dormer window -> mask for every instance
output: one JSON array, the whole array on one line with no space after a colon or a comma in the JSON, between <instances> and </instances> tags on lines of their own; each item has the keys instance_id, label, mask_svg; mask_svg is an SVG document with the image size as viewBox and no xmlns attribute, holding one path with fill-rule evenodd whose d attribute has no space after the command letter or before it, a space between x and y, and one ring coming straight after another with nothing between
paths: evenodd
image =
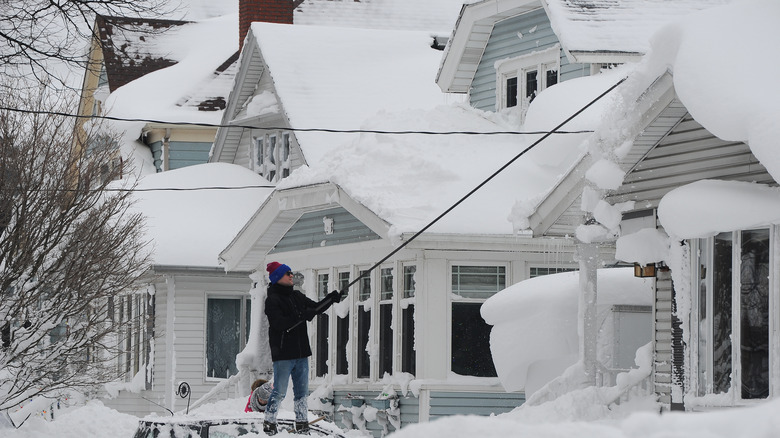
<instances>
[{"instance_id":1,"label":"dormer window","mask_svg":"<svg viewBox=\"0 0 780 438\"><path fill-rule=\"evenodd\" d=\"M531 101L543 90L558 83L560 67L560 46L556 45L552 48L526 55L502 60L496 63L496 70L497 110L501 110L520 106L523 115Z\"/></svg>"},{"instance_id":2,"label":"dormer window","mask_svg":"<svg viewBox=\"0 0 780 438\"><path fill-rule=\"evenodd\" d=\"M284 132L275 132L259 136L254 138L253 159L253 168L255 172L261 175L271 182L278 182L278 180L289 175L291 166L291 137L290 133Z\"/></svg>"}]
</instances>

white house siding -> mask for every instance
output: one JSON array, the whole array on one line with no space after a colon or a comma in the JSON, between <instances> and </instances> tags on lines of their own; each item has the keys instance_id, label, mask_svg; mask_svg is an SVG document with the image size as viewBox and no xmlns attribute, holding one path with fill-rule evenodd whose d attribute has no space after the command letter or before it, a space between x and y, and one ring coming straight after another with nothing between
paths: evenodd
<instances>
[{"instance_id":1,"label":"white house siding","mask_svg":"<svg viewBox=\"0 0 780 438\"><path fill-rule=\"evenodd\" d=\"M190 400L194 402L223 380L206 377L206 359L206 301L208 296L229 297L247 296L252 282L245 272L224 273L223 269L175 268L156 268L153 283L155 288L154 351L154 361L152 389L138 393L122 390L117 398L105 400L105 404L122 412L142 416L153 412L162 414L167 413L165 407L175 412L185 410L188 401L173 394L181 382L187 382L192 392ZM227 392L220 397L236 396ZM169 290L175 294L169 297ZM174 306L172 313L170 305Z\"/></svg>"},{"instance_id":2,"label":"white house siding","mask_svg":"<svg viewBox=\"0 0 780 438\"><path fill-rule=\"evenodd\" d=\"M559 44L558 38L554 34L545 11L541 8L501 21L494 26L472 82L469 97L471 106L486 111L496 111L496 70L494 66L497 61L508 58L520 56L547 49ZM590 75L590 66L581 64L570 64L561 50L559 77L561 82L578 77ZM524 36L518 38L518 32Z\"/></svg>"},{"instance_id":3,"label":"white house siding","mask_svg":"<svg viewBox=\"0 0 780 438\"><path fill-rule=\"evenodd\" d=\"M571 241L562 239L525 239L507 236L503 239L496 237L490 242L458 236L434 236L431 240L422 237L397 253L380 267L394 267L395 296L401 295L402 265L416 264L415 323L416 379L439 382L433 386L427 384L422 386L419 399L410 392L404 394L400 385L394 384L394 390L402 396L400 420L402 424L424 421L440 416L460 413L465 405L491 400L490 412L505 412L521 404L524 399L522 392L508 395L495 378L486 378L483 385L455 381L447 382L450 377L451 347L451 310L452 297L450 283L452 265L505 265L507 286L527 278L530 267L576 267ZM311 298L316 298L316 273L329 273L332 287L338 272L349 271L351 281L358 277L360 269L367 269L394 249L386 240L372 240L364 242L277 252L268 255L267 262L274 260L287 264L294 270L302 272L305 278L302 288ZM349 353L350 369L349 383L334 386L335 401L332 409L337 411L346 393L363 395L366 400L374 399L387 385L377 373L377 358L372 356L371 379L359 379L354 377L357 350L355 337L357 284L350 290L351 348ZM398 300L394 312L394 371L399 371L400 322ZM371 422L365 427L378 437L383 429L379 423ZM335 320L335 311L330 308L330 341L333 346ZM376 332L379 322L377 306L372 307L372 332ZM317 338L317 325L311 322L309 329L313 348ZM326 382L312 375L311 390ZM335 361L335 352L330 350L329 365L332 374ZM378 335L374 334L372 345L376 345ZM316 347L312 362L317 363ZM377 291L376 281L373 291Z\"/></svg>"}]
</instances>

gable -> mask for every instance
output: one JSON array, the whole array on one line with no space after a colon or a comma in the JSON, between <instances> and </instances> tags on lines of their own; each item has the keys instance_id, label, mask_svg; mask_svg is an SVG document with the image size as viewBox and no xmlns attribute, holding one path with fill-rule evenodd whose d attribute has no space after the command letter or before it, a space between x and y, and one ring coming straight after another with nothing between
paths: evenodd
<instances>
[{"instance_id":1,"label":"gable","mask_svg":"<svg viewBox=\"0 0 780 438\"><path fill-rule=\"evenodd\" d=\"M270 253L307 249L318 247L338 245L380 239L380 236L373 231L341 206L324 210L309 212L302 215L285 234ZM332 225L332 232L326 230L328 225Z\"/></svg>"},{"instance_id":2,"label":"gable","mask_svg":"<svg viewBox=\"0 0 780 438\"><path fill-rule=\"evenodd\" d=\"M540 8L501 21L495 24L491 32L483 54L475 71L473 81L470 85L470 104L476 108L487 111L493 111L497 108L496 101L496 64L500 61L532 54L553 48L560 42L554 33L544 9ZM563 51L559 51L560 67L560 82L590 74L590 68L580 64L570 64Z\"/></svg>"},{"instance_id":3,"label":"gable","mask_svg":"<svg viewBox=\"0 0 780 438\"><path fill-rule=\"evenodd\" d=\"M651 125L634 142L634 148L640 151L648 136L652 137L654 132L666 132L627 173L622 186L607 198L611 204L627 201L642 201L637 209L656 208L662 197L672 189L703 179L755 182L772 185L776 184L765 168L752 153L748 145L742 142L721 140L707 130L690 115L678 99L674 99ZM670 122L674 122L674 126L666 127Z\"/></svg>"}]
</instances>

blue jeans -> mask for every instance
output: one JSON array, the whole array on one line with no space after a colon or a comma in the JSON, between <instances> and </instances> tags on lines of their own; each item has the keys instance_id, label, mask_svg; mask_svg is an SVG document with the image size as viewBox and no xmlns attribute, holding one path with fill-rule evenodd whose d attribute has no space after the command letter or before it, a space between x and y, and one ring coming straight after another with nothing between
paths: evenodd
<instances>
[{"instance_id":1,"label":"blue jeans","mask_svg":"<svg viewBox=\"0 0 780 438\"><path fill-rule=\"evenodd\" d=\"M302 422L304 421L308 422L308 410L307 405L308 387L309 359L306 358L283 360L273 362L273 371L274 375L273 386L266 409L264 420L275 424L276 421L278 409L286 395L289 381L292 377L294 400L294 409L296 421Z\"/></svg>"}]
</instances>

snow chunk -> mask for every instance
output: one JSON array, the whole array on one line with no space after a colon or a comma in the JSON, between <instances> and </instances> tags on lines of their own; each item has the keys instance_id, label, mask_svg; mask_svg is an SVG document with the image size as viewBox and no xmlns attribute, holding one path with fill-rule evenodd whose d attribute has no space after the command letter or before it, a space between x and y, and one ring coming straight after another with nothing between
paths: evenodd
<instances>
[{"instance_id":1,"label":"snow chunk","mask_svg":"<svg viewBox=\"0 0 780 438\"><path fill-rule=\"evenodd\" d=\"M669 234L679 238L700 238L712 236L721 232L760 227L780 223L780 189L760 184L734 181L702 180L672 190L661 200L658 210L659 220Z\"/></svg>"},{"instance_id":2,"label":"snow chunk","mask_svg":"<svg viewBox=\"0 0 780 438\"><path fill-rule=\"evenodd\" d=\"M651 228L647 228L638 231L635 233L620 237L617 241L616 246L616 258L623 261L639 263L643 265L657 262L669 260L669 237L661 230Z\"/></svg>"}]
</instances>

